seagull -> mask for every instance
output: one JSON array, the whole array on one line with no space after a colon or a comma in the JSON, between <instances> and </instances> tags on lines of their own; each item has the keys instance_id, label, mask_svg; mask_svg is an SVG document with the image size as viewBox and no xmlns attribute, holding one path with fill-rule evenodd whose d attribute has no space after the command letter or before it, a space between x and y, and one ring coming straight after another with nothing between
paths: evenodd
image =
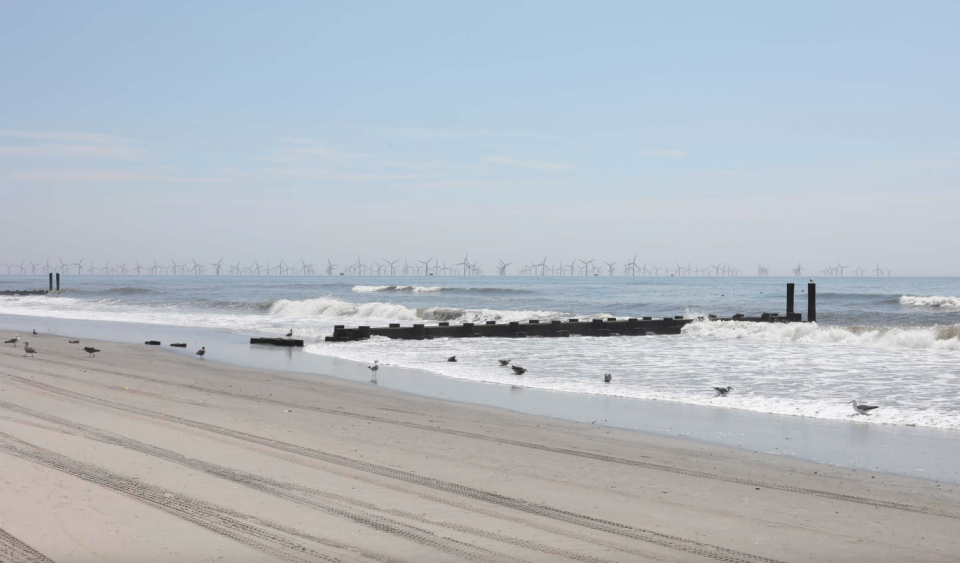
<instances>
[{"instance_id":1,"label":"seagull","mask_svg":"<svg viewBox=\"0 0 960 563\"><path fill-rule=\"evenodd\" d=\"M292 337L293 333L293 329L290 329L288 333L287 332L286 337Z\"/></svg>"},{"instance_id":2,"label":"seagull","mask_svg":"<svg viewBox=\"0 0 960 563\"><path fill-rule=\"evenodd\" d=\"M812 277L810 277L809 280L810 283L815 283Z\"/></svg>"},{"instance_id":3,"label":"seagull","mask_svg":"<svg viewBox=\"0 0 960 563\"><path fill-rule=\"evenodd\" d=\"M16 347L20 339L20 335L18 334L13 338L6 341L4 343L13 344L15 348Z\"/></svg>"},{"instance_id":4,"label":"seagull","mask_svg":"<svg viewBox=\"0 0 960 563\"><path fill-rule=\"evenodd\" d=\"M378 360L375 360L373 364L373 365L368 366L368 368L373 374L374 378L376 377L378 369L379 369Z\"/></svg>"},{"instance_id":5,"label":"seagull","mask_svg":"<svg viewBox=\"0 0 960 563\"><path fill-rule=\"evenodd\" d=\"M458 361L456 357L457 356L452 356L447 359L448 362L456 362Z\"/></svg>"},{"instance_id":6,"label":"seagull","mask_svg":"<svg viewBox=\"0 0 960 563\"><path fill-rule=\"evenodd\" d=\"M29 342L25 342L24 347L24 356L27 356L27 354L30 354L31 356L36 353L35 349L29 345Z\"/></svg>"},{"instance_id":7,"label":"seagull","mask_svg":"<svg viewBox=\"0 0 960 563\"><path fill-rule=\"evenodd\" d=\"M501 367L505 367L509 365L510 364L510 360L508 359L499 359L498 361Z\"/></svg>"},{"instance_id":8,"label":"seagull","mask_svg":"<svg viewBox=\"0 0 960 563\"><path fill-rule=\"evenodd\" d=\"M195 353L195 354L199 356L202 360L205 354L205 347L200 347L202 348Z\"/></svg>"},{"instance_id":9,"label":"seagull","mask_svg":"<svg viewBox=\"0 0 960 563\"><path fill-rule=\"evenodd\" d=\"M727 387L713 387L716 392L716 396L727 396L732 389L733 391L733 389L732 385Z\"/></svg>"},{"instance_id":10,"label":"seagull","mask_svg":"<svg viewBox=\"0 0 960 563\"><path fill-rule=\"evenodd\" d=\"M81 341L77 340L69 340L68 342L72 344L78 343Z\"/></svg>"},{"instance_id":11,"label":"seagull","mask_svg":"<svg viewBox=\"0 0 960 563\"><path fill-rule=\"evenodd\" d=\"M857 414L868 415L870 411L878 408L878 406L874 406L863 404L858 404L858 400L852 400L850 403Z\"/></svg>"},{"instance_id":12,"label":"seagull","mask_svg":"<svg viewBox=\"0 0 960 563\"><path fill-rule=\"evenodd\" d=\"M34 335L37 335L38 334L36 330L34 328L33 331L32 331Z\"/></svg>"},{"instance_id":13,"label":"seagull","mask_svg":"<svg viewBox=\"0 0 960 563\"><path fill-rule=\"evenodd\" d=\"M82 349L90 355L89 357L95 357L96 352L97 353L101 351L100 350L93 347L87 346Z\"/></svg>"},{"instance_id":14,"label":"seagull","mask_svg":"<svg viewBox=\"0 0 960 563\"><path fill-rule=\"evenodd\" d=\"M516 365L512 365L511 367L515 374L518 375L523 375L527 370L524 368Z\"/></svg>"},{"instance_id":15,"label":"seagull","mask_svg":"<svg viewBox=\"0 0 960 563\"><path fill-rule=\"evenodd\" d=\"M604 376L604 382L606 383L610 383L612 380L612 374L608 373L605 373Z\"/></svg>"}]
</instances>

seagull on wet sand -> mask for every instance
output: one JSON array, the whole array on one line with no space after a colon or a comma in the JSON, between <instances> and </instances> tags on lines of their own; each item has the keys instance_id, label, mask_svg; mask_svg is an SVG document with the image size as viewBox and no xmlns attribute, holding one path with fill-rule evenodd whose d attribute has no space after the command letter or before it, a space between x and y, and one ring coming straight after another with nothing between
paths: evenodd
<instances>
[{"instance_id":1,"label":"seagull on wet sand","mask_svg":"<svg viewBox=\"0 0 960 563\"><path fill-rule=\"evenodd\" d=\"M716 392L716 396L727 396L732 389L733 391L733 389L732 385L727 387L713 387Z\"/></svg>"},{"instance_id":2,"label":"seagull on wet sand","mask_svg":"<svg viewBox=\"0 0 960 563\"><path fill-rule=\"evenodd\" d=\"M509 365L510 364L510 360L508 359L499 359L498 361L501 367L505 367Z\"/></svg>"},{"instance_id":3,"label":"seagull on wet sand","mask_svg":"<svg viewBox=\"0 0 960 563\"><path fill-rule=\"evenodd\" d=\"M32 332L33 334L34 335L38 335L37 331L34 328Z\"/></svg>"},{"instance_id":4,"label":"seagull on wet sand","mask_svg":"<svg viewBox=\"0 0 960 563\"><path fill-rule=\"evenodd\" d=\"M89 357L95 357L96 352L97 353L101 351L100 350L90 346L88 346L83 348L83 350L89 354Z\"/></svg>"},{"instance_id":5,"label":"seagull on wet sand","mask_svg":"<svg viewBox=\"0 0 960 563\"><path fill-rule=\"evenodd\" d=\"M13 338L5 341L6 344L13 344L15 348L16 347L20 339L20 335L18 334Z\"/></svg>"},{"instance_id":6,"label":"seagull on wet sand","mask_svg":"<svg viewBox=\"0 0 960 563\"><path fill-rule=\"evenodd\" d=\"M606 383L610 383L612 380L612 374L608 373L605 373L604 376L604 382Z\"/></svg>"},{"instance_id":7,"label":"seagull on wet sand","mask_svg":"<svg viewBox=\"0 0 960 563\"><path fill-rule=\"evenodd\" d=\"M456 357L457 356L452 356L447 359L448 362L456 362L458 361Z\"/></svg>"},{"instance_id":8,"label":"seagull on wet sand","mask_svg":"<svg viewBox=\"0 0 960 563\"><path fill-rule=\"evenodd\" d=\"M27 356L29 353L32 357L36 352L35 349L29 345L29 342L25 342L24 347L24 356Z\"/></svg>"},{"instance_id":9,"label":"seagull on wet sand","mask_svg":"<svg viewBox=\"0 0 960 563\"><path fill-rule=\"evenodd\" d=\"M288 338L293 336L293 329L290 329L288 333L286 335Z\"/></svg>"},{"instance_id":10,"label":"seagull on wet sand","mask_svg":"<svg viewBox=\"0 0 960 563\"><path fill-rule=\"evenodd\" d=\"M527 370L524 368L516 365L512 365L511 367L515 374L518 375L523 375Z\"/></svg>"},{"instance_id":11,"label":"seagull on wet sand","mask_svg":"<svg viewBox=\"0 0 960 563\"><path fill-rule=\"evenodd\" d=\"M850 403L857 414L865 415L869 415L869 411L873 410L878 408L878 406L874 406L863 404L859 404L857 400L852 400Z\"/></svg>"},{"instance_id":12,"label":"seagull on wet sand","mask_svg":"<svg viewBox=\"0 0 960 563\"><path fill-rule=\"evenodd\" d=\"M205 347L200 347L202 348L195 353L195 354L199 356L202 360L205 354Z\"/></svg>"},{"instance_id":13,"label":"seagull on wet sand","mask_svg":"<svg viewBox=\"0 0 960 563\"><path fill-rule=\"evenodd\" d=\"M375 360L373 364L373 365L368 366L368 369L372 372L374 380L376 379L377 374L379 367L378 360Z\"/></svg>"}]
</instances>

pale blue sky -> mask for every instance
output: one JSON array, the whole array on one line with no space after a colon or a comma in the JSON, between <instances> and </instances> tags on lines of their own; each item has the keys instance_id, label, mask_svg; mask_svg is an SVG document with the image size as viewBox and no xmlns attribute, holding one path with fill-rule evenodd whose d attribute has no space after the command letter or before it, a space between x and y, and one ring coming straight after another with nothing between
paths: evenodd
<instances>
[{"instance_id":1,"label":"pale blue sky","mask_svg":"<svg viewBox=\"0 0 960 563\"><path fill-rule=\"evenodd\" d=\"M960 4L953 2L744 3L240 2L7 2L0 9L0 168L5 233L30 233L0 251L0 263L58 255L115 260L196 254L198 260L345 257L473 256L490 263L583 255L612 260L637 252L653 261L767 263L783 274L792 263L883 262L906 274L960 274L955 248L960 237L960 76L958 69Z\"/></svg>"}]
</instances>

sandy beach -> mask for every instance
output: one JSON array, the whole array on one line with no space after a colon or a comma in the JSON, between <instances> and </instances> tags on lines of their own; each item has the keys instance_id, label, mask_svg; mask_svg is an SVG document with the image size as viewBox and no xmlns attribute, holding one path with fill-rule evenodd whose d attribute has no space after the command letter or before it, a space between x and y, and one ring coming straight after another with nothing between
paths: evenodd
<instances>
[{"instance_id":1,"label":"sandy beach","mask_svg":"<svg viewBox=\"0 0 960 563\"><path fill-rule=\"evenodd\" d=\"M0 346L0 561L558 561L940 561L960 558L960 491L952 484L833 467L695 442L413 396L329 377L253 370L172 354L161 348L30 335L37 357L24 357L22 347ZM80 349L91 344L103 351L92 359ZM389 366L378 377L390 378Z\"/></svg>"}]
</instances>

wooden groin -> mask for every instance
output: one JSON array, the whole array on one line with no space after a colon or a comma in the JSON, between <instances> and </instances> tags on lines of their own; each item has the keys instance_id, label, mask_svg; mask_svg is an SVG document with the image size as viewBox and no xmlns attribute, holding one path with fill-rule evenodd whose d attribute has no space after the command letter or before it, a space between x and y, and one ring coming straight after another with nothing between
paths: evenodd
<instances>
[{"instance_id":1,"label":"wooden groin","mask_svg":"<svg viewBox=\"0 0 960 563\"><path fill-rule=\"evenodd\" d=\"M443 338L497 337L504 338L589 336L599 337L618 336L679 335L684 326L698 320L755 322L762 323L782 323L803 322L801 314L794 312L794 284L787 284L787 312L783 317L778 313L764 313L759 316L747 316L739 313L729 317L711 315L695 318L676 316L671 318L634 317L624 319L611 317L585 320L576 319L498 323L493 321L452 325L447 322L441 322L436 325L416 324L409 326L391 324L387 327L359 326L355 328L347 328L343 325L336 325L332 336L325 337L326 342L337 342L365 340L373 336L381 336L393 339L416 340ZM815 320L815 284L809 284L808 316Z\"/></svg>"}]
</instances>

